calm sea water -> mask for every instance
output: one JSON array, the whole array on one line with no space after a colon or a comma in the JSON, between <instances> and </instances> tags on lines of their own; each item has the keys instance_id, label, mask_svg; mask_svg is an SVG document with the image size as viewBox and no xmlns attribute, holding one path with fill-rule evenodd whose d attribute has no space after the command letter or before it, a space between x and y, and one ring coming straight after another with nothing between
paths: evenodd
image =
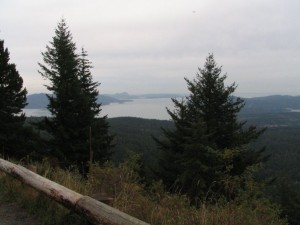
<instances>
[{"instance_id":1,"label":"calm sea water","mask_svg":"<svg viewBox=\"0 0 300 225\"><path fill-rule=\"evenodd\" d=\"M136 117L150 119L169 120L170 118L167 112L166 107L172 110L174 109L174 105L171 100L172 99L166 98L159 98L155 99L135 99L131 101L120 104L118 103L114 103L107 105L102 106L101 116L106 115L110 118L119 117ZM45 109L23 109L27 117L33 116L50 116L49 111Z\"/></svg>"}]
</instances>

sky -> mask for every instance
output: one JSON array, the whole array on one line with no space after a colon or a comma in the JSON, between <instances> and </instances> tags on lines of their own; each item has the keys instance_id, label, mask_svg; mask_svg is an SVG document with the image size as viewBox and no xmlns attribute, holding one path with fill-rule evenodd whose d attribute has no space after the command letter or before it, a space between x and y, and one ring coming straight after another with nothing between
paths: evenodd
<instances>
[{"instance_id":1,"label":"sky","mask_svg":"<svg viewBox=\"0 0 300 225\"><path fill-rule=\"evenodd\" d=\"M156 93L188 93L185 78L194 79L199 67L202 68L209 53L213 53L216 61L222 68L223 74L227 74L226 85L235 82L238 86L236 94L243 97L262 96L275 94L300 95L300 0L134 0L0 0L0 36L10 53L10 63L15 63L29 94L46 92L45 84L49 82L43 79L38 72L39 68L38 63L43 63L41 52L45 52L47 46L52 39L58 23L63 17L66 21L79 50L84 47L93 66L92 72L94 81L100 82L99 92L105 94L127 92L131 94Z\"/></svg>"}]
</instances>

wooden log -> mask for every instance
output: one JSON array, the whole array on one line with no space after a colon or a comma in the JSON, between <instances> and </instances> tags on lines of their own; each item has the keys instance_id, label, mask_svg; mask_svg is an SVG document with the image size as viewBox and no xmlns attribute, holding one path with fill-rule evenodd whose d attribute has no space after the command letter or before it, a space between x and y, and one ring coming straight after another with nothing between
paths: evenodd
<instances>
[{"instance_id":1,"label":"wooden log","mask_svg":"<svg viewBox=\"0 0 300 225\"><path fill-rule=\"evenodd\" d=\"M0 170L18 179L23 183L32 187L52 199L68 208L72 209L76 212L85 216L88 220L94 224L98 224L117 225L150 225L146 223L105 204L87 196L82 195L65 187L47 179L19 165L14 164L0 158Z\"/></svg>"},{"instance_id":2,"label":"wooden log","mask_svg":"<svg viewBox=\"0 0 300 225\"><path fill-rule=\"evenodd\" d=\"M108 205L112 205L112 203L114 199L110 197L109 198L106 194L100 193L93 193L89 195L88 196L96 200L106 204Z\"/></svg>"}]
</instances>

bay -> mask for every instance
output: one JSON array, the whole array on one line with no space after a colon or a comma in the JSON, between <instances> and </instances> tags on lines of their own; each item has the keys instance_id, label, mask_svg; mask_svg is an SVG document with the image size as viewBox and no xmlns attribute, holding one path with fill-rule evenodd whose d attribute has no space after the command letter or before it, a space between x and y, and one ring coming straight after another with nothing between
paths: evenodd
<instances>
[{"instance_id":1,"label":"bay","mask_svg":"<svg viewBox=\"0 0 300 225\"><path fill-rule=\"evenodd\" d=\"M134 99L130 101L122 103L113 103L106 105L101 106L102 111L100 115L102 116L106 115L110 118L121 117L135 117L149 119L170 120L170 116L167 112L166 107L173 111L174 105L170 98L156 98L150 99L146 99ZM24 109L23 111L27 117L33 116L34 117L46 116L50 116L49 110L45 109Z\"/></svg>"},{"instance_id":2,"label":"bay","mask_svg":"<svg viewBox=\"0 0 300 225\"><path fill-rule=\"evenodd\" d=\"M23 113L24 112L26 117L49 117L50 115L49 111L46 109L25 109L27 108L23 109Z\"/></svg>"}]
</instances>

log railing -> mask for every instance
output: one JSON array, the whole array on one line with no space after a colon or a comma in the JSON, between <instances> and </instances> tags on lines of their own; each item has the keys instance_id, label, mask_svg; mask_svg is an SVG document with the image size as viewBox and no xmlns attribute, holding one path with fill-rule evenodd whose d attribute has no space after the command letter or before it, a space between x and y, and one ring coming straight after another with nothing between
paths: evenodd
<instances>
[{"instance_id":1,"label":"log railing","mask_svg":"<svg viewBox=\"0 0 300 225\"><path fill-rule=\"evenodd\" d=\"M14 164L0 158L0 170L16 178L25 184L30 186L36 190L44 194L48 197L63 205L68 208L72 209L76 212L85 216L91 223L101 225L105 224L110 225L150 225L146 223L120 211L94 199L90 197L82 195L65 187L47 179L19 165Z\"/></svg>"}]
</instances>

